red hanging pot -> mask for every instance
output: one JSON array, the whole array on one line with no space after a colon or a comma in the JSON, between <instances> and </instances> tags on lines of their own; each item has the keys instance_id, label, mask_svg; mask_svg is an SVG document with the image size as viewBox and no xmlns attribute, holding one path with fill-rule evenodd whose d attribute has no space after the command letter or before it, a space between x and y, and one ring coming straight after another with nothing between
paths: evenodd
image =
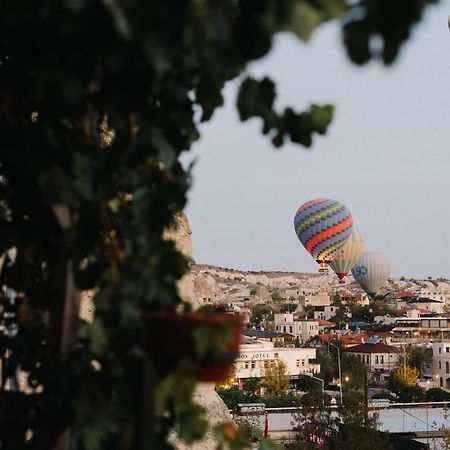
<instances>
[{"instance_id":1,"label":"red hanging pot","mask_svg":"<svg viewBox=\"0 0 450 450\"><path fill-rule=\"evenodd\" d=\"M192 369L190 374L199 381L212 382L219 382L227 380L232 372L234 361L238 357L241 337L242 320L241 316L222 313L196 313L185 315L178 315L162 313L144 315L146 323L147 341L147 350L157 369L162 374L175 370L182 360L189 360ZM203 346L210 347L202 352L198 351L198 344L199 334L204 341L208 341L208 336L212 337L211 342L203 342ZM220 345L214 345L214 337L219 333Z\"/></svg>"}]
</instances>

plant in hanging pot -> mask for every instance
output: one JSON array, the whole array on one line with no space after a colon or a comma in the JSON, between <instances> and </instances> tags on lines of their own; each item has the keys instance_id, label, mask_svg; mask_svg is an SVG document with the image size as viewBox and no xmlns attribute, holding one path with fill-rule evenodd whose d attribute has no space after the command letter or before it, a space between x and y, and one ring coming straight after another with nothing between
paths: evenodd
<instances>
[{"instance_id":1,"label":"plant in hanging pot","mask_svg":"<svg viewBox=\"0 0 450 450\"><path fill-rule=\"evenodd\" d=\"M199 381L218 382L228 379L232 371L233 364L239 353L239 346L241 338L242 319L240 315L235 315L225 312L221 309L207 305L192 313L183 314L166 312L144 314L146 326L146 345L148 353L159 373L164 374L181 367Z\"/></svg>"}]
</instances>

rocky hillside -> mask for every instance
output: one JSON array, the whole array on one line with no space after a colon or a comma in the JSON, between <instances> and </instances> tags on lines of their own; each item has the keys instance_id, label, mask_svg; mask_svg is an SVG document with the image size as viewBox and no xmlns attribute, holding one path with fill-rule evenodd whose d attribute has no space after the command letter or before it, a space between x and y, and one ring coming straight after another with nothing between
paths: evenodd
<instances>
[{"instance_id":1,"label":"rocky hillside","mask_svg":"<svg viewBox=\"0 0 450 450\"><path fill-rule=\"evenodd\" d=\"M332 271L326 275L291 272L265 272L243 271L206 265L194 265L192 269L194 284L194 290L196 297L201 303L210 302L219 302L223 301L236 303L250 300L250 304L263 303L271 300L271 293L277 289L284 297L288 298L291 292L300 291L304 294L320 291L348 293L357 293L363 292L350 274L341 285ZM384 288L383 293L405 291L411 292L424 297L434 296L440 293L450 297L450 280L429 280L407 279L390 278Z\"/></svg>"}]
</instances>

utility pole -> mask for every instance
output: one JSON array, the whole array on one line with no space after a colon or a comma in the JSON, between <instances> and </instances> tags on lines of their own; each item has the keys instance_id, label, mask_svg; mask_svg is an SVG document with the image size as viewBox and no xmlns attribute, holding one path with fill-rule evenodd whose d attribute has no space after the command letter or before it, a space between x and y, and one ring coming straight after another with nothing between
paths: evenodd
<instances>
[{"instance_id":1,"label":"utility pole","mask_svg":"<svg viewBox=\"0 0 450 450\"><path fill-rule=\"evenodd\" d=\"M403 364L404 374L404 379L406 382L406 356L407 358L406 353L406 343L404 346L404 360Z\"/></svg>"},{"instance_id":2,"label":"utility pole","mask_svg":"<svg viewBox=\"0 0 450 450\"><path fill-rule=\"evenodd\" d=\"M365 370L364 373L364 406L365 404L364 410L365 418L367 421L368 417L368 381L367 370Z\"/></svg>"},{"instance_id":3,"label":"utility pole","mask_svg":"<svg viewBox=\"0 0 450 450\"><path fill-rule=\"evenodd\" d=\"M329 344L336 348L338 352L338 373L339 379L340 397L340 401L342 407L343 405L343 398L342 383L341 364L340 355L340 351L339 347L334 344L330 341L329 340Z\"/></svg>"}]
</instances>

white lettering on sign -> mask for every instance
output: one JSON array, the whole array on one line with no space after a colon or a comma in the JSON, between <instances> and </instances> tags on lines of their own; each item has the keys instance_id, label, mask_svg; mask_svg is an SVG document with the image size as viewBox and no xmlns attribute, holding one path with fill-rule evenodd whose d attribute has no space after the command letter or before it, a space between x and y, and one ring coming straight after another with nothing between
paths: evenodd
<instances>
[{"instance_id":1,"label":"white lettering on sign","mask_svg":"<svg viewBox=\"0 0 450 450\"><path fill-rule=\"evenodd\" d=\"M249 359L247 358L254 359L273 359L273 355L272 355L269 353L255 353L257 354L250 355L244 354L240 354L239 358L242 359Z\"/></svg>"}]
</instances>

